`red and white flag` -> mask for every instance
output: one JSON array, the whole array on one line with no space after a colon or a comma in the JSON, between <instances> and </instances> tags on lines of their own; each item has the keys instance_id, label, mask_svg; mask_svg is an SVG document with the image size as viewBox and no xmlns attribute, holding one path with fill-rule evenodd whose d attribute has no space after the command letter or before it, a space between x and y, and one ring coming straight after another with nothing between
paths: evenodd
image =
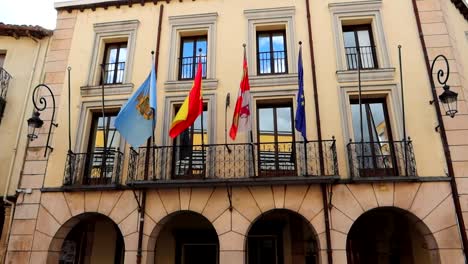
<instances>
[{"instance_id":1,"label":"red and white flag","mask_svg":"<svg viewBox=\"0 0 468 264\"><path fill-rule=\"evenodd\" d=\"M243 76L240 84L240 88L234 111L233 119L229 134L234 141L238 132L244 132L251 129L250 124L250 88L248 76L248 68L246 58L245 50L244 48L243 71Z\"/></svg>"}]
</instances>

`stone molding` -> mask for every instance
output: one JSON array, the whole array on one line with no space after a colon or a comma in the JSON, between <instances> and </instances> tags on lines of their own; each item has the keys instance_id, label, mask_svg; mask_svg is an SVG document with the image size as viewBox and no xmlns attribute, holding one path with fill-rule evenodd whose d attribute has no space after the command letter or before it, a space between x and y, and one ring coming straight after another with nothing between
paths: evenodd
<instances>
[{"instance_id":1,"label":"stone molding","mask_svg":"<svg viewBox=\"0 0 468 264\"><path fill-rule=\"evenodd\" d=\"M298 74L293 73L295 74L275 75L267 75L253 76L249 76L250 87L271 87L275 86L292 85L297 85L298 81Z\"/></svg>"},{"instance_id":2,"label":"stone molding","mask_svg":"<svg viewBox=\"0 0 468 264\"><path fill-rule=\"evenodd\" d=\"M167 92L169 92L190 91L193 85L193 80L189 80L185 81L168 81L164 83L164 87L166 91ZM203 79L202 82L203 90L213 90L217 89L218 85L218 80L216 79Z\"/></svg>"},{"instance_id":3,"label":"stone molding","mask_svg":"<svg viewBox=\"0 0 468 264\"><path fill-rule=\"evenodd\" d=\"M123 83L125 84L120 84L104 85L104 94L105 96L110 95L127 95L132 93L134 85L133 83ZM80 93L82 97L102 96L102 85L97 85L95 86L81 86L80 89Z\"/></svg>"},{"instance_id":4,"label":"stone molding","mask_svg":"<svg viewBox=\"0 0 468 264\"><path fill-rule=\"evenodd\" d=\"M113 39L123 38L127 38L127 57L123 82L130 82L133 69L133 64L136 42L136 37L138 26L140 22L137 20L127 20L125 21L117 21L102 23L98 23L94 25L94 34L95 32L92 54L90 60L90 66L88 74L87 86L93 86L98 85L100 78L100 65L104 56L104 47L107 42L112 42Z\"/></svg>"},{"instance_id":5,"label":"stone molding","mask_svg":"<svg viewBox=\"0 0 468 264\"><path fill-rule=\"evenodd\" d=\"M389 68L385 69L379 68L380 69L365 70L361 70L361 81L390 81L394 80L395 76L395 68ZM346 70L344 71L338 71L336 72L338 83L352 82L358 82L358 74L356 70Z\"/></svg>"},{"instance_id":6,"label":"stone molding","mask_svg":"<svg viewBox=\"0 0 468 264\"><path fill-rule=\"evenodd\" d=\"M257 75L256 49L257 45L256 34L258 26L267 25L284 25L286 33L286 45L288 65L288 69L289 73L297 73L296 43L295 38L295 6L285 6L287 7L268 8L244 10L244 14L247 19L247 57L249 68L249 72L250 78Z\"/></svg>"},{"instance_id":7,"label":"stone molding","mask_svg":"<svg viewBox=\"0 0 468 264\"><path fill-rule=\"evenodd\" d=\"M102 101L97 99L90 101L85 101L81 103L80 111L74 148L73 148L75 153L79 153L86 152L90 129L93 109L95 111L100 111L102 106ZM120 109L127 101L127 99L107 99L105 103L105 109ZM125 146L125 139L121 136L120 148L123 153Z\"/></svg>"},{"instance_id":8,"label":"stone molding","mask_svg":"<svg viewBox=\"0 0 468 264\"><path fill-rule=\"evenodd\" d=\"M170 32L170 44L168 68L168 82L176 81L178 77L178 58L180 55L180 42L181 34L197 31L206 31L207 35L207 64L206 79L216 79L216 41L217 37L216 33L218 13L214 12L213 13L193 14L189 15L171 16L169 18Z\"/></svg>"},{"instance_id":9,"label":"stone molding","mask_svg":"<svg viewBox=\"0 0 468 264\"><path fill-rule=\"evenodd\" d=\"M342 71L347 70L347 66L345 54L342 27L342 21L351 21L354 19L370 19L373 33L373 37L376 48L376 53L379 68L391 68L391 66L382 18L381 12L382 4L382 0L366 0L364 1L353 1L334 3L329 3L329 9L332 15L332 20L333 34L335 38L335 49L337 53L336 60L338 71Z\"/></svg>"},{"instance_id":10,"label":"stone molding","mask_svg":"<svg viewBox=\"0 0 468 264\"><path fill-rule=\"evenodd\" d=\"M190 211L201 215L211 222L219 237L220 253L220 264L232 263L232 255L224 253L236 251L241 258L235 263L244 263L247 235L253 223L264 214L276 209L285 209L301 215L313 230L318 244L320 264L326 260L326 243L322 196L319 185L269 186L233 187L232 192L232 210L229 210L229 202L226 187L192 188L181 188L149 190L147 194L147 205L144 218L145 224L143 249L144 263L154 263L154 250L160 231L170 217L179 212ZM330 217L333 257L339 259L346 258L346 238L353 224L363 214L376 208L398 208L405 211L416 219L414 223L417 230L427 230L423 235L436 264L441 257L449 263L458 263L463 257L461 250L461 242L457 233L455 211L450 194L449 182L429 182L427 183L398 183L340 184L334 185ZM97 191L66 193L43 193L38 218L39 225L33 230L23 229L30 233L15 237L16 241L24 241L32 231L36 236L32 244L35 254L52 262L57 258L63 240L82 215L88 212L99 213L110 218L118 227L124 238L126 251L125 258L126 263L133 263L136 256L138 216L137 205L131 190L124 191Z\"/></svg>"}]
</instances>

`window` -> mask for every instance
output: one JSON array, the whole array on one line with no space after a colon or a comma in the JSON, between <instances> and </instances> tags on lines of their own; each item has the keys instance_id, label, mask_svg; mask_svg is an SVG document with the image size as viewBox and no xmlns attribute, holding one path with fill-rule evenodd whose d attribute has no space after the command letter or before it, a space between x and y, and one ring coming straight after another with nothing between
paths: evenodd
<instances>
[{"instance_id":1,"label":"window","mask_svg":"<svg viewBox=\"0 0 468 264\"><path fill-rule=\"evenodd\" d=\"M359 63L358 58L360 53L360 58L361 69L372 69L377 68L377 64L376 51L372 35L371 25L365 25L343 26L343 35L345 54L347 62L347 66L348 70L357 70Z\"/></svg>"},{"instance_id":2,"label":"window","mask_svg":"<svg viewBox=\"0 0 468 264\"><path fill-rule=\"evenodd\" d=\"M124 75L127 57L127 42L121 42L119 43L107 43L105 46L104 59L102 67L103 67L103 74L102 72L103 77L101 80L101 84L117 84L122 83L124 79Z\"/></svg>"},{"instance_id":3,"label":"window","mask_svg":"<svg viewBox=\"0 0 468 264\"><path fill-rule=\"evenodd\" d=\"M3 68L4 63L6 55L5 53L0 53L0 68Z\"/></svg>"},{"instance_id":4,"label":"window","mask_svg":"<svg viewBox=\"0 0 468 264\"><path fill-rule=\"evenodd\" d=\"M207 37L205 34L204 36L186 37L181 37L181 46L179 62L179 80L189 80L195 78L198 62L200 58L200 53L199 51L201 48L202 77L206 79L207 61Z\"/></svg>"},{"instance_id":5,"label":"window","mask_svg":"<svg viewBox=\"0 0 468 264\"><path fill-rule=\"evenodd\" d=\"M203 178L205 174L206 158L206 147L202 145L208 144L208 116L207 105L204 106L203 114L196 119L193 125L180 134L174 141L173 176L175 178ZM180 106L175 108L175 113L178 111ZM202 124L202 117L203 119L203 127Z\"/></svg>"},{"instance_id":6,"label":"window","mask_svg":"<svg viewBox=\"0 0 468 264\"><path fill-rule=\"evenodd\" d=\"M120 136L114 125L117 112L111 112L105 113L103 117L101 112L92 112L92 119L91 130L89 139L88 150L86 154L85 176L83 180L83 184L110 184L116 169L114 165L118 163L115 159L119 156ZM105 154L104 150L105 150L104 146L107 146Z\"/></svg>"},{"instance_id":7,"label":"window","mask_svg":"<svg viewBox=\"0 0 468 264\"><path fill-rule=\"evenodd\" d=\"M258 161L259 175L264 177L273 176L292 176L296 174L294 134L293 121L293 109L291 101L283 103L273 104L268 103L264 104L260 103L257 104L257 126L258 148Z\"/></svg>"},{"instance_id":8,"label":"window","mask_svg":"<svg viewBox=\"0 0 468 264\"><path fill-rule=\"evenodd\" d=\"M367 99L361 100L362 120L362 132L361 134L360 110L358 100L354 99L350 100L352 115L352 123L354 134L356 153L359 162L360 176L371 176L396 175L394 169L395 160L394 147L392 140L391 130L386 102L384 98L378 99ZM361 139L363 143L361 145Z\"/></svg>"},{"instance_id":9,"label":"window","mask_svg":"<svg viewBox=\"0 0 468 264\"><path fill-rule=\"evenodd\" d=\"M287 65L287 55L285 37L285 30L275 31L257 32L257 71L259 75L266 74L283 74L288 72Z\"/></svg>"}]
</instances>

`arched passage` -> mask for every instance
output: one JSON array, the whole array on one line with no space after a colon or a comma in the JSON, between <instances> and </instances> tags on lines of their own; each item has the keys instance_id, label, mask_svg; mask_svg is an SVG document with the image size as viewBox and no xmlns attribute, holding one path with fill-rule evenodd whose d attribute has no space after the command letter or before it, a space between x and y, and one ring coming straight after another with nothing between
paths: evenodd
<instances>
[{"instance_id":1,"label":"arched passage","mask_svg":"<svg viewBox=\"0 0 468 264\"><path fill-rule=\"evenodd\" d=\"M349 264L407 264L430 263L441 263L437 251L437 246L434 238L425 224L412 214L399 208L389 207L381 207L369 211L360 216L354 223L351 228L347 238L347 258Z\"/></svg>"},{"instance_id":2,"label":"arched passage","mask_svg":"<svg viewBox=\"0 0 468 264\"><path fill-rule=\"evenodd\" d=\"M69 220L59 229L51 246L60 251L58 258L60 264L76 263L79 264L84 263L95 264L119 264L124 263L124 240L119 228L111 219L101 214L95 213L84 213Z\"/></svg>"},{"instance_id":3,"label":"arched passage","mask_svg":"<svg viewBox=\"0 0 468 264\"><path fill-rule=\"evenodd\" d=\"M253 264L314 264L319 263L319 246L316 234L309 222L305 220L302 216L292 211L284 209L276 209L265 213L254 222L249 231L247 237L247 250L246 263Z\"/></svg>"},{"instance_id":4,"label":"arched passage","mask_svg":"<svg viewBox=\"0 0 468 264\"><path fill-rule=\"evenodd\" d=\"M156 264L215 264L219 263L219 246L218 235L215 230L210 221L203 216L197 213L189 211L180 211L164 218L160 223L159 231L156 235L155 255L154 259Z\"/></svg>"}]
</instances>

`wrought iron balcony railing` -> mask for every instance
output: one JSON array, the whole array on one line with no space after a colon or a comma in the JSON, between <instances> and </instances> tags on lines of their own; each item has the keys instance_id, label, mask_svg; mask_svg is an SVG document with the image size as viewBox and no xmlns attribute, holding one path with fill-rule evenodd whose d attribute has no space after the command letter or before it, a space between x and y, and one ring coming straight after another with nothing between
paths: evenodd
<instances>
[{"instance_id":1,"label":"wrought iron balcony railing","mask_svg":"<svg viewBox=\"0 0 468 264\"><path fill-rule=\"evenodd\" d=\"M64 185L103 185L120 184L123 164L123 153L118 150L112 149L108 149L105 154L104 151L91 152L87 153L68 153L65 169Z\"/></svg>"},{"instance_id":2,"label":"wrought iron balcony railing","mask_svg":"<svg viewBox=\"0 0 468 264\"><path fill-rule=\"evenodd\" d=\"M360 46L359 51L361 59L361 69L374 69L378 68L377 62L376 51L375 46ZM357 70L358 66L358 47L345 47L345 52L347 63L348 70Z\"/></svg>"},{"instance_id":3,"label":"wrought iron balcony railing","mask_svg":"<svg viewBox=\"0 0 468 264\"><path fill-rule=\"evenodd\" d=\"M103 78L102 83L107 85L112 84L118 84L123 83L124 79L125 66L125 62L116 62L114 63L107 63L102 65L103 69Z\"/></svg>"},{"instance_id":4,"label":"wrought iron balcony railing","mask_svg":"<svg viewBox=\"0 0 468 264\"><path fill-rule=\"evenodd\" d=\"M189 57L185 57L179 58L179 74L178 79L181 80L189 80L194 79L196 74L197 66L200 56L191 56ZM206 56L201 56L202 70L202 77L206 79L207 65L207 56L205 55Z\"/></svg>"},{"instance_id":5,"label":"wrought iron balcony railing","mask_svg":"<svg viewBox=\"0 0 468 264\"><path fill-rule=\"evenodd\" d=\"M6 70L1 67L0 68L0 123L6 106L6 95L8 90L9 82L12 77L11 76Z\"/></svg>"},{"instance_id":6,"label":"wrought iron balcony railing","mask_svg":"<svg viewBox=\"0 0 468 264\"><path fill-rule=\"evenodd\" d=\"M412 143L410 139L403 141L393 141L371 142L350 142L347 146L349 163L351 178L379 177L398 176L417 176L416 167Z\"/></svg>"},{"instance_id":7,"label":"wrought iron balcony railing","mask_svg":"<svg viewBox=\"0 0 468 264\"><path fill-rule=\"evenodd\" d=\"M335 140L327 140L322 142L314 141L303 142L267 143L225 144L182 146L156 146L149 148L150 154L149 158L148 178L144 179L144 172L147 152L148 148L141 148L137 150L132 149L129 163L128 178L129 182L147 181L201 179L233 179L263 177L281 178L288 177L337 176L338 171ZM319 151L322 147L323 159L323 169L321 165Z\"/></svg>"},{"instance_id":8,"label":"wrought iron balcony railing","mask_svg":"<svg viewBox=\"0 0 468 264\"><path fill-rule=\"evenodd\" d=\"M288 72L287 63L287 51L269 51L267 52L257 52L257 71L259 75L270 74L284 74Z\"/></svg>"}]
</instances>

